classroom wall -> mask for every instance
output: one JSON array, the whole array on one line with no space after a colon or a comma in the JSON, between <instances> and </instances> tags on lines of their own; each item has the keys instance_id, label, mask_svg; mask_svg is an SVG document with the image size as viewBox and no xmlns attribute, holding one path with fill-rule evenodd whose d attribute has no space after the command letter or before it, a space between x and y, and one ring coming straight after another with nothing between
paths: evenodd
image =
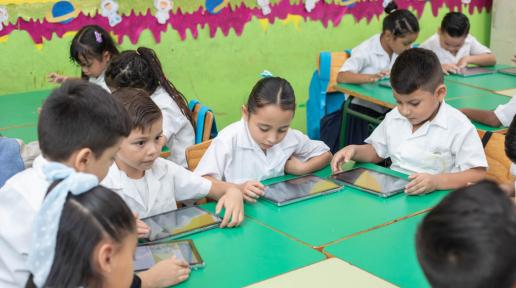
<instances>
[{"instance_id":1,"label":"classroom wall","mask_svg":"<svg viewBox=\"0 0 516 288\"><path fill-rule=\"evenodd\" d=\"M293 127L305 131L305 105L308 95L308 87L311 75L315 68L318 52L325 50L335 51L351 48L372 35L380 31L382 16L374 16L376 12L358 17L356 13L351 13L355 7L347 7L348 11L334 24L327 14L313 19L302 13L264 18L255 15L246 22L238 33L232 28L226 36L220 28L214 34L209 25L197 25L192 29L187 29L183 39L178 31L170 27L160 34L159 44L150 30L143 30L133 45L127 36L120 38L121 49L132 49L138 46L147 46L156 50L169 77L179 90L189 99L199 99L214 110L219 127L223 127L230 123L239 119L241 106L245 101L253 85L259 78L259 73L265 69L290 81L295 89L298 105ZM69 75L79 75L79 68L71 64L68 58L69 45L74 33L69 32L60 37L55 34L39 43L26 31L13 29L8 35L0 35L0 95L19 92L53 88L46 81L46 74L55 71ZM472 24L471 33L485 44L489 44L491 19L488 10L491 5L490 1L471 1L477 5L473 10L461 5L459 1L435 1L407 0L402 3L419 2L421 32L417 42L421 42L435 32L442 17L451 8L463 7ZM330 5L324 1L317 5ZM381 0L376 5L381 5Z\"/></svg>"}]
</instances>

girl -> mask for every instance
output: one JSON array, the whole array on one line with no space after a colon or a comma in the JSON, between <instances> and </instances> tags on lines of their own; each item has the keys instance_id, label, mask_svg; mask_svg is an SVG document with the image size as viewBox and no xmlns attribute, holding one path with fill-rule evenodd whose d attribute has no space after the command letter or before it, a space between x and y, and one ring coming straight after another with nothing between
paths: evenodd
<instances>
[{"instance_id":1,"label":"girl","mask_svg":"<svg viewBox=\"0 0 516 288\"><path fill-rule=\"evenodd\" d=\"M141 282L140 278L133 276L133 257L137 242L136 225L134 217L124 201L115 193L99 185L97 178L92 174L77 173L72 169L56 162L47 164L44 168L45 175L56 182L51 185L42 206L35 219L35 229L32 234L32 246L29 255L29 267L32 274L25 287L137 287ZM186 279L189 272L188 263L171 259L161 265L167 265L168 274L175 274L175 281L163 282L161 286L172 285ZM144 271L142 278L147 277ZM154 274L158 264L154 268Z\"/></svg>"},{"instance_id":2,"label":"girl","mask_svg":"<svg viewBox=\"0 0 516 288\"><path fill-rule=\"evenodd\" d=\"M383 23L382 33L375 35L362 43L353 49L350 58L346 60L341 68L337 78L337 82L359 84L368 83L372 83L389 76L390 70L398 55L405 50L410 48L412 43L417 39L419 32L419 26L417 18L410 11L402 9L398 10L394 1L392 1L386 6L385 11L388 15L384 18ZM369 127L369 122L355 117L351 116L348 125L346 138L347 144L363 144L363 142L370 134ZM385 114L387 110L381 106L359 99L353 99L350 108L358 112L377 118Z\"/></svg>"},{"instance_id":3,"label":"girl","mask_svg":"<svg viewBox=\"0 0 516 288\"><path fill-rule=\"evenodd\" d=\"M290 84L284 79L277 77L270 77L259 80L252 90L246 105L242 106L242 117L241 121L234 123L223 129L213 141L196 168L195 173L202 176L211 177L228 182L239 184L246 200L252 202L263 194L263 185L256 181L278 176L288 173L298 175L309 173L319 169L328 164L332 156L324 142L311 140L301 132L289 128L294 115L296 105L294 92Z\"/></svg>"},{"instance_id":4,"label":"girl","mask_svg":"<svg viewBox=\"0 0 516 288\"><path fill-rule=\"evenodd\" d=\"M104 74L109 62L113 56L119 54L119 52L114 42L109 33L99 26L95 25L88 25L80 29L73 39L70 48L70 59L76 64L80 66L82 70L81 77L104 88L109 92L110 92L104 80ZM70 77L60 75L56 73L49 73L49 82L56 83L61 83L70 78Z\"/></svg>"},{"instance_id":5,"label":"girl","mask_svg":"<svg viewBox=\"0 0 516 288\"><path fill-rule=\"evenodd\" d=\"M134 51L125 51L113 59L106 72L106 80L109 87L116 89L124 87L137 88L143 89L149 94L151 98L161 110L163 115L163 129L164 141L171 151L171 155L168 159L181 166L187 167L185 152L186 148L194 144L195 140L194 126L191 113L188 107L186 99L165 76L160 62L157 56L153 50L145 47L141 47Z\"/></svg>"}]
</instances>

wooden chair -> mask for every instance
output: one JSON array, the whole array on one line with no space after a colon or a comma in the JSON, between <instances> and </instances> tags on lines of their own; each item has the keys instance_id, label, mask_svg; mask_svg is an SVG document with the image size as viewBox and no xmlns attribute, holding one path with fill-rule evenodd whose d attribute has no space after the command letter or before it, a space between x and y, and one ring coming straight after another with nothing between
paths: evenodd
<instances>
[{"instance_id":1,"label":"wooden chair","mask_svg":"<svg viewBox=\"0 0 516 288\"><path fill-rule=\"evenodd\" d=\"M478 131L479 136L481 137L488 163L487 178L494 181L498 183L505 183L514 182L515 178L510 172L510 167L512 163L510 159L506 156L505 151L505 135L500 133L494 133L482 131Z\"/></svg>"},{"instance_id":2,"label":"wooden chair","mask_svg":"<svg viewBox=\"0 0 516 288\"><path fill-rule=\"evenodd\" d=\"M212 128L214 124L214 116L213 112L209 110L204 112L204 121L201 121L199 113L201 112L202 104L198 102L194 102L194 104L189 104L192 115L196 129L196 144L199 144L203 142L208 141L211 137ZM202 127L198 127L198 125L202 125ZM201 133L201 135L197 134Z\"/></svg>"},{"instance_id":3,"label":"wooden chair","mask_svg":"<svg viewBox=\"0 0 516 288\"><path fill-rule=\"evenodd\" d=\"M191 172L192 171L196 168L202 157L210 145L211 144L211 140L209 140L204 142L187 147L185 152L188 168Z\"/></svg>"}]
</instances>

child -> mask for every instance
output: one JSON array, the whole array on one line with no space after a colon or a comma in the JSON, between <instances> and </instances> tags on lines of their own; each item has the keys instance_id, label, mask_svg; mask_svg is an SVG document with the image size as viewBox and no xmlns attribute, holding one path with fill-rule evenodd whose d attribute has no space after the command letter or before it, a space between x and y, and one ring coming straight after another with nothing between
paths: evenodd
<instances>
[{"instance_id":1,"label":"child","mask_svg":"<svg viewBox=\"0 0 516 288\"><path fill-rule=\"evenodd\" d=\"M376 82L381 79L389 76L390 70L398 55L411 47L412 43L417 39L419 32L419 26L417 18L410 12L404 9L398 10L394 1L391 1L384 10L388 14L383 21L382 33L374 36L365 41L353 49L350 58L346 60L341 68L337 78L337 82L359 84ZM351 115L347 131L346 143L351 144L363 144L363 140L370 135L369 128L369 122L355 117ZM354 110L371 116L377 118L385 114L388 109L360 99L353 99L350 107Z\"/></svg>"},{"instance_id":2,"label":"child","mask_svg":"<svg viewBox=\"0 0 516 288\"><path fill-rule=\"evenodd\" d=\"M218 214L223 207L227 210L220 227L232 227L240 224L243 220L243 202L242 195L238 188L218 181L212 183L205 179L168 160L159 157L162 145L163 119L159 107L153 102L144 90L132 88L122 88L114 91L113 96L120 100L130 115L132 122L132 130L128 138L123 140L115 160L102 184L122 196L130 208L142 217L147 217L176 209L176 201L202 198L206 196L219 199L216 210ZM231 217L232 221L228 224Z\"/></svg>"},{"instance_id":3,"label":"child","mask_svg":"<svg viewBox=\"0 0 516 288\"><path fill-rule=\"evenodd\" d=\"M510 288L516 286L516 252L513 248L516 238L515 206L494 182L482 181L480 183L457 190L445 197L423 220L418 229L416 240L416 247L419 262L429 282L432 287L467 287L474 288L487 287Z\"/></svg>"},{"instance_id":4,"label":"child","mask_svg":"<svg viewBox=\"0 0 516 288\"><path fill-rule=\"evenodd\" d=\"M496 64L496 56L492 54L490 49L479 43L473 36L469 34L470 24L467 16L459 12L449 12L443 19L440 27L434 35L421 44L421 48L425 48L433 51L437 55L442 67L443 72L447 75L450 73L457 73L469 64L473 64L481 66L490 66Z\"/></svg>"},{"instance_id":5,"label":"child","mask_svg":"<svg viewBox=\"0 0 516 288\"><path fill-rule=\"evenodd\" d=\"M323 142L311 140L305 135L298 131L289 128L294 115L296 105L294 92L290 84L284 79L277 77L270 77L259 80L252 90L248 99L247 104L242 107L242 119L238 122L234 123L223 129L212 142L195 170L196 174L233 183L239 184L246 200L252 202L263 194L264 186L257 181L282 175L286 173L301 175L317 170L327 165L332 157L329 149Z\"/></svg>"},{"instance_id":6,"label":"child","mask_svg":"<svg viewBox=\"0 0 516 288\"><path fill-rule=\"evenodd\" d=\"M332 171L339 171L342 163L351 160L366 162L379 162L389 157L392 161L391 169L410 174L411 181L404 190L408 194L420 194L439 189L454 189L483 179L486 173L487 161L479 137L470 121L461 113L444 102L446 91L442 71L436 55L427 49L414 48L402 53L397 59L392 69L390 81L393 89L393 94L398 104L386 117L367 140L365 145L350 145L337 152L332 161Z\"/></svg>"},{"instance_id":7,"label":"child","mask_svg":"<svg viewBox=\"0 0 516 288\"><path fill-rule=\"evenodd\" d=\"M19 287L25 284L29 275L27 259L31 242L31 234L34 218L41 206L48 187L51 183L43 172L43 167L51 161L59 162L80 172L92 173L99 179L103 179L119 148L121 140L130 133L130 120L123 106L99 86L80 80L69 80L52 92L43 105L38 122L38 136L42 155L34 160L33 167L25 170L10 178L0 190L0 218L3 222L0 226L0 287ZM170 280L170 272L158 266L139 275L146 285L154 285L156 281Z\"/></svg>"},{"instance_id":8,"label":"child","mask_svg":"<svg viewBox=\"0 0 516 288\"><path fill-rule=\"evenodd\" d=\"M119 52L114 42L109 33L99 26L95 25L88 25L80 29L73 39L70 48L70 60L81 67L82 71L82 78L87 80L100 86L109 92L110 91L105 82L105 71L112 57L120 53ZM56 73L51 73L49 76L49 81L55 83L63 83L68 77L60 75Z\"/></svg>"},{"instance_id":9,"label":"child","mask_svg":"<svg viewBox=\"0 0 516 288\"><path fill-rule=\"evenodd\" d=\"M516 176L516 165L513 163L516 163L516 116L514 116L512 122L511 122L505 137L505 152L507 156L512 162L511 166L510 171L512 175ZM516 183L507 184L503 183L500 187L505 191L506 191L509 196L514 197L516 189Z\"/></svg>"},{"instance_id":10,"label":"child","mask_svg":"<svg viewBox=\"0 0 516 288\"><path fill-rule=\"evenodd\" d=\"M164 141L172 153L168 159L181 166L187 167L185 152L186 148L195 143L195 136L193 120L185 98L165 76L160 62L157 56L153 50L145 47L141 47L134 51L125 51L113 60L106 72L106 77L108 85L113 89L124 87L139 88L145 90L162 111Z\"/></svg>"}]
</instances>

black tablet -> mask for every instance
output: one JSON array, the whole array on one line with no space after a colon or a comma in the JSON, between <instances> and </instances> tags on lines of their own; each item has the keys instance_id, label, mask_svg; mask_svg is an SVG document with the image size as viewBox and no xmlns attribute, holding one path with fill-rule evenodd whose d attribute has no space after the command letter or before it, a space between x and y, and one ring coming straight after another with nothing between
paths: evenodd
<instances>
[{"instance_id":1,"label":"black tablet","mask_svg":"<svg viewBox=\"0 0 516 288\"><path fill-rule=\"evenodd\" d=\"M204 263L192 240L175 240L161 243L150 243L141 245L137 247L134 258L134 271L142 271L150 268L160 261L167 259L175 255L176 259L184 260L189 264L190 268L195 269L204 267Z\"/></svg>"},{"instance_id":2,"label":"black tablet","mask_svg":"<svg viewBox=\"0 0 516 288\"><path fill-rule=\"evenodd\" d=\"M187 207L167 212L150 217L141 219L144 222L150 227L150 233L147 239L143 239L143 242L155 241L166 238L170 238L172 239L195 233L209 229L214 228L219 226L222 220L220 217L208 211L196 206L191 207Z\"/></svg>"},{"instance_id":3,"label":"black tablet","mask_svg":"<svg viewBox=\"0 0 516 288\"><path fill-rule=\"evenodd\" d=\"M392 89L391 83L389 79L385 80L381 80L377 82L379 86L386 88Z\"/></svg>"},{"instance_id":4,"label":"black tablet","mask_svg":"<svg viewBox=\"0 0 516 288\"><path fill-rule=\"evenodd\" d=\"M513 67L509 68L499 69L498 72L505 74L511 75L512 76L516 76L516 67Z\"/></svg>"},{"instance_id":5,"label":"black tablet","mask_svg":"<svg viewBox=\"0 0 516 288\"><path fill-rule=\"evenodd\" d=\"M467 77L479 75L492 74L496 72L496 70L480 67L467 67L462 69L457 73L456 74L460 76Z\"/></svg>"},{"instance_id":6,"label":"black tablet","mask_svg":"<svg viewBox=\"0 0 516 288\"><path fill-rule=\"evenodd\" d=\"M354 168L354 169L332 175L331 177L336 180L373 194L382 197L388 197L403 192L406 186L409 182L407 180L383 173L363 168Z\"/></svg>"},{"instance_id":7,"label":"black tablet","mask_svg":"<svg viewBox=\"0 0 516 288\"><path fill-rule=\"evenodd\" d=\"M337 191L341 188L341 186L327 179L324 179L314 175L307 175L305 176L285 181L266 186L263 198L273 203L278 206L281 206L329 193Z\"/></svg>"}]
</instances>

